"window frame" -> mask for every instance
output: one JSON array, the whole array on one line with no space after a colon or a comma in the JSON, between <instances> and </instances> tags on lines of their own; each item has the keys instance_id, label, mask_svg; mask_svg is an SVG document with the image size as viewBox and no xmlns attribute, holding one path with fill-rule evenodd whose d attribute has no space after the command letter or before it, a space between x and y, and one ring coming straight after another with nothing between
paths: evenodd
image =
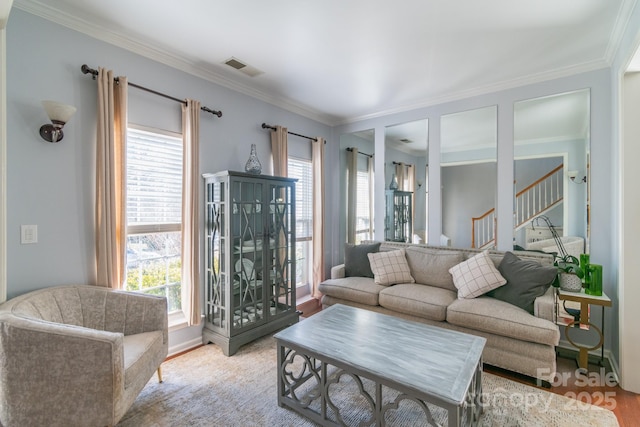
<instances>
[{"instance_id":1,"label":"window frame","mask_svg":"<svg viewBox=\"0 0 640 427\"><path fill-rule=\"evenodd\" d=\"M180 223L160 223L138 224L130 225L127 218L125 233L125 238L127 242L130 236L149 234L157 234L173 232L180 232L182 229L183 219L181 214ZM138 131L180 140L183 145L183 134L180 133L138 124L127 123L127 146L129 143L129 130ZM172 311L167 311L169 327L170 331L183 328L187 326L187 320L181 304L180 308ZM129 176L129 170L125 166L125 175L124 180L126 189ZM184 185L181 180L181 187L180 194L182 203ZM132 292L145 293L140 290L133 290ZM125 162L128 162L128 157L125 152ZM124 267L128 273L128 262ZM181 294L183 284L181 280L180 285ZM182 257L182 248L181 246L179 256ZM165 287L169 286L166 283L160 286ZM182 168L184 168L184 158L182 161ZM124 286L126 287L126 278Z\"/></svg>"},{"instance_id":2,"label":"window frame","mask_svg":"<svg viewBox=\"0 0 640 427\"><path fill-rule=\"evenodd\" d=\"M296 283L296 288L301 289L306 287L311 292L313 265L313 213L311 217L308 236L299 236L297 232L295 244L301 243L307 245L309 256L305 257L306 266L304 270L306 273L304 283ZM289 162L291 161L303 163L308 166L310 179L309 185L311 188L311 203L313 203L313 193L312 161L313 160L301 157L288 155L287 161L288 171L290 171ZM296 187L296 199L301 194ZM298 215L296 215L296 221L299 221ZM294 178L288 173L289 178ZM296 266L298 266L298 260L296 260ZM296 202L296 210L298 206ZM297 187L299 181L296 184Z\"/></svg>"}]
</instances>

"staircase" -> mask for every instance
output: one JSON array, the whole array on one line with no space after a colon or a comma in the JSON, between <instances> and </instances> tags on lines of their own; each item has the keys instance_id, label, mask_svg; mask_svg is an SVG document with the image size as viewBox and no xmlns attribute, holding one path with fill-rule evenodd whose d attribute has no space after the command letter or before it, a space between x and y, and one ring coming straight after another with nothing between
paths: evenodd
<instances>
[{"instance_id":1,"label":"staircase","mask_svg":"<svg viewBox=\"0 0 640 427\"><path fill-rule=\"evenodd\" d=\"M563 201L563 165L560 165L517 193L516 197L514 222L516 231L523 227L535 217L539 215L544 214ZM472 218L472 247L483 249L494 247L496 242L496 233L497 227L494 207L480 216Z\"/></svg>"}]
</instances>

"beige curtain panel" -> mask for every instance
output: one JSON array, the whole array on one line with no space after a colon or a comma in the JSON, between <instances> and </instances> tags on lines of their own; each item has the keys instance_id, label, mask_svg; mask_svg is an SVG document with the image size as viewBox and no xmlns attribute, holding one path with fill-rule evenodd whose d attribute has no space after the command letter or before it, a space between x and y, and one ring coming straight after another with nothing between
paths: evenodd
<instances>
[{"instance_id":1,"label":"beige curtain panel","mask_svg":"<svg viewBox=\"0 0 640 427\"><path fill-rule=\"evenodd\" d=\"M271 146L273 166L273 175L275 176L288 177L288 132L287 128L277 125L275 130L271 130Z\"/></svg>"},{"instance_id":2,"label":"beige curtain panel","mask_svg":"<svg viewBox=\"0 0 640 427\"><path fill-rule=\"evenodd\" d=\"M125 165L127 118L127 77L119 77L116 84L112 71L99 68L98 77L96 176L95 222L96 244L96 285L112 288L122 288L125 277L126 222L125 211L126 194L125 189Z\"/></svg>"},{"instance_id":3,"label":"beige curtain panel","mask_svg":"<svg viewBox=\"0 0 640 427\"><path fill-rule=\"evenodd\" d=\"M313 202L313 271L312 296L317 299L321 298L322 294L318 291L318 286L324 279L324 222L325 190L324 167L325 162L324 157L324 150L325 142L323 138L318 137L312 144L312 162Z\"/></svg>"},{"instance_id":4,"label":"beige curtain panel","mask_svg":"<svg viewBox=\"0 0 640 427\"><path fill-rule=\"evenodd\" d=\"M183 143L183 180L182 203L182 228L181 232L182 240L182 307L189 325L198 325L200 321L200 295L199 288L200 280L199 239L200 233L198 228L200 211L199 202L201 195L200 191L199 156L199 132L200 102L188 99L186 105L182 105Z\"/></svg>"}]
</instances>

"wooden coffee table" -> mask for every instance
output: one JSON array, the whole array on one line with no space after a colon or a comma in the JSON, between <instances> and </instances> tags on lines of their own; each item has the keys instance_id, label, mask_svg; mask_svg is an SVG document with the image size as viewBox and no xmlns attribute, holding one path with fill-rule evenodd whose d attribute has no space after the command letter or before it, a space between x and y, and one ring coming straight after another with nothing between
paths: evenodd
<instances>
[{"instance_id":1,"label":"wooden coffee table","mask_svg":"<svg viewBox=\"0 0 640 427\"><path fill-rule=\"evenodd\" d=\"M447 410L449 426L476 425L482 411L481 399L482 353L486 341L484 338L431 326L369 311L337 304L275 334L278 351L278 404L292 409L319 424L329 426L346 425L341 411L331 397L342 376L358 385L360 397L370 404L369 419L360 421L363 425L385 426L385 413L396 409L405 399L421 408L427 421L435 425L428 403ZM395 390L391 399L386 401L383 386ZM363 385L363 379L375 384L373 392L368 392Z\"/></svg>"}]
</instances>

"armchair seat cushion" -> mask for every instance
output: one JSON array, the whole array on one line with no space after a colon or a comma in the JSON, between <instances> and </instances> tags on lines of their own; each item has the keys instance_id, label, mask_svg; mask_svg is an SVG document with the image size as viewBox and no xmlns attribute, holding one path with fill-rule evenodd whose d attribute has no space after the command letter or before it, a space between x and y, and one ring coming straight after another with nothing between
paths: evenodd
<instances>
[{"instance_id":1,"label":"armchair seat cushion","mask_svg":"<svg viewBox=\"0 0 640 427\"><path fill-rule=\"evenodd\" d=\"M163 337L161 331L152 331L126 336L123 339L125 378L125 388L130 387L141 371L144 371L149 366L157 365L156 354L162 353Z\"/></svg>"}]
</instances>

